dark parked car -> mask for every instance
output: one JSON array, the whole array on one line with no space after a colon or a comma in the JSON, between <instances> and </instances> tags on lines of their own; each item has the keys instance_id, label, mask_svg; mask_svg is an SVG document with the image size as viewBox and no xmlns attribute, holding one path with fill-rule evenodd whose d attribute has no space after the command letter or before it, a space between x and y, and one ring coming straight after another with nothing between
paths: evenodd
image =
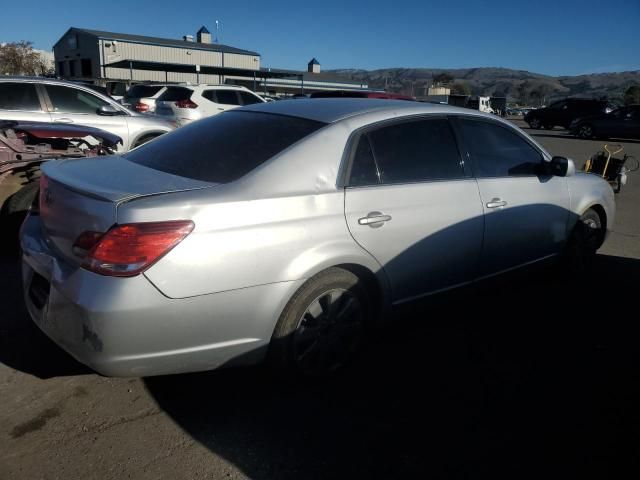
<instances>
[{"instance_id":1,"label":"dark parked car","mask_svg":"<svg viewBox=\"0 0 640 480\"><path fill-rule=\"evenodd\" d=\"M567 130L575 118L607 113L613 110L607 101L602 100L575 98L569 98L564 100L552 103L548 107L532 110L524 116L524 120L528 123L531 128L536 129L544 128L551 129L556 126L561 126Z\"/></svg>"},{"instance_id":2,"label":"dark parked car","mask_svg":"<svg viewBox=\"0 0 640 480\"><path fill-rule=\"evenodd\" d=\"M574 120L570 126L570 131L572 134L585 139L596 137L611 138L609 137L624 138L631 138L640 139L640 104L626 106L604 114L588 116Z\"/></svg>"}]
</instances>

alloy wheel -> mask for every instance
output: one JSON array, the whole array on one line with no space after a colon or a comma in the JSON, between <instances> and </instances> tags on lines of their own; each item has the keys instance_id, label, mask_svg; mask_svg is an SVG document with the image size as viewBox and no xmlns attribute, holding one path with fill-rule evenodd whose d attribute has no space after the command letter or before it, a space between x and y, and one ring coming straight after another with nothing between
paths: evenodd
<instances>
[{"instance_id":1,"label":"alloy wheel","mask_svg":"<svg viewBox=\"0 0 640 480\"><path fill-rule=\"evenodd\" d=\"M324 375L332 373L341 367L348 361L360 342L363 332L365 314L364 309L358 297L348 290L342 289L333 289L323 293L311 302L300 319L293 340L294 358L300 370L310 375Z\"/></svg>"}]
</instances>

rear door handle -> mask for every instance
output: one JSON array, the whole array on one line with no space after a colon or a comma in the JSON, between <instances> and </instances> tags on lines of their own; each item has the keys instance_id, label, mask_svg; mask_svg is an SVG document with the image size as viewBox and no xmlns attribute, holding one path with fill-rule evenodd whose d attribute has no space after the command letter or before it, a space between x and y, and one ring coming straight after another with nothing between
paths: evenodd
<instances>
[{"instance_id":1,"label":"rear door handle","mask_svg":"<svg viewBox=\"0 0 640 480\"><path fill-rule=\"evenodd\" d=\"M503 207L507 205L507 202L499 198L493 198L491 201L486 204L487 209L488 208L496 208Z\"/></svg>"},{"instance_id":2,"label":"rear door handle","mask_svg":"<svg viewBox=\"0 0 640 480\"><path fill-rule=\"evenodd\" d=\"M386 222L391 220L393 218L389 215L386 215L382 213L377 211L373 211L368 213L366 217L359 218L357 222L361 225L367 225L373 228L378 228L382 226Z\"/></svg>"},{"instance_id":3,"label":"rear door handle","mask_svg":"<svg viewBox=\"0 0 640 480\"><path fill-rule=\"evenodd\" d=\"M74 121L70 118L66 117L62 117L55 120L53 121L56 123L74 123Z\"/></svg>"}]
</instances>

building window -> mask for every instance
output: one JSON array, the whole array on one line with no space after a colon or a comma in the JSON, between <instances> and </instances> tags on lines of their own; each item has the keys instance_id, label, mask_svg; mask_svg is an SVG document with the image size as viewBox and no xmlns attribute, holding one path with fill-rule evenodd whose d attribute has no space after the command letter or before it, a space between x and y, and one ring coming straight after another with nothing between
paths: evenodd
<instances>
[{"instance_id":1,"label":"building window","mask_svg":"<svg viewBox=\"0 0 640 480\"><path fill-rule=\"evenodd\" d=\"M81 73L83 77L91 77L92 75L92 70L91 59L82 59L81 62Z\"/></svg>"},{"instance_id":2,"label":"building window","mask_svg":"<svg viewBox=\"0 0 640 480\"><path fill-rule=\"evenodd\" d=\"M76 77L77 75L77 67L76 69L77 60L70 60L69 63L69 68L70 72L69 73L70 77Z\"/></svg>"},{"instance_id":3,"label":"building window","mask_svg":"<svg viewBox=\"0 0 640 480\"><path fill-rule=\"evenodd\" d=\"M64 76L65 74L65 62L63 61L59 61L58 64L58 76Z\"/></svg>"}]
</instances>

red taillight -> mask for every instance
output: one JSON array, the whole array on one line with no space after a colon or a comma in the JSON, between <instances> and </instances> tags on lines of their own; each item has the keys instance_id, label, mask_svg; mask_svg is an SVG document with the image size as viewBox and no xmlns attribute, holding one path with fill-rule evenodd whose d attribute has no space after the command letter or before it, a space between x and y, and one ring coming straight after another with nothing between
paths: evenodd
<instances>
[{"instance_id":1,"label":"red taillight","mask_svg":"<svg viewBox=\"0 0 640 480\"><path fill-rule=\"evenodd\" d=\"M146 104L141 102L137 102L134 106L134 108L136 111L141 113L149 111L149 106Z\"/></svg>"},{"instance_id":2,"label":"red taillight","mask_svg":"<svg viewBox=\"0 0 640 480\"><path fill-rule=\"evenodd\" d=\"M198 105L189 99L185 99L177 101L176 100L175 105L179 108L196 108L199 106Z\"/></svg>"},{"instance_id":3,"label":"red taillight","mask_svg":"<svg viewBox=\"0 0 640 480\"><path fill-rule=\"evenodd\" d=\"M104 235L94 232L85 232L79 236L74 245L74 253L78 249L80 254L83 246L88 246L94 242L83 263L84 268L103 275L128 277L137 275L149 267L167 253L188 235L195 228L192 221L168 221L166 222L157 222L117 225L113 227Z\"/></svg>"}]
</instances>

